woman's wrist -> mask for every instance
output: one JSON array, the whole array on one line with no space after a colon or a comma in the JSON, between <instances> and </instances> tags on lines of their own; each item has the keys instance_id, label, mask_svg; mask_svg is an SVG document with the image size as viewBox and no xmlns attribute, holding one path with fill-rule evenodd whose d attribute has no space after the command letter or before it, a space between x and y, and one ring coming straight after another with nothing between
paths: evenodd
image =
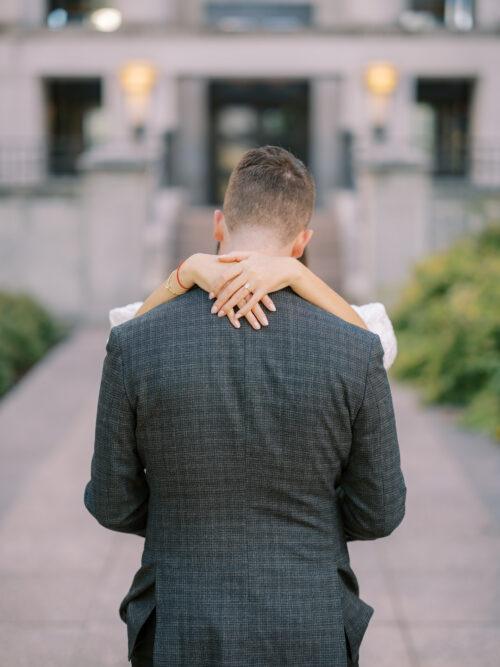
<instances>
[{"instance_id":1,"label":"woman's wrist","mask_svg":"<svg viewBox=\"0 0 500 667\"><path fill-rule=\"evenodd\" d=\"M177 281L182 289L189 289L193 287L196 283L196 271L197 259L198 253L187 257L181 264L177 273Z\"/></svg>"},{"instance_id":2,"label":"woman's wrist","mask_svg":"<svg viewBox=\"0 0 500 667\"><path fill-rule=\"evenodd\" d=\"M289 286L295 291L300 282L302 281L304 276L304 272L306 268L304 264L297 259L290 257L290 263Z\"/></svg>"}]
</instances>

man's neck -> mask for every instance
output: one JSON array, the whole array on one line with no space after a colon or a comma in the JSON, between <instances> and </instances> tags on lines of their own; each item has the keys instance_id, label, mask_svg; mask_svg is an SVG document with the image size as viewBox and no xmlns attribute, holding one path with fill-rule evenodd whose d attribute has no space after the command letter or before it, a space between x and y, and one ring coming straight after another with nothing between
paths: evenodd
<instances>
[{"instance_id":1,"label":"man's neck","mask_svg":"<svg viewBox=\"0 0 500 667\"><path fill-rule=\"evenodd\" d=\"M247 251L256 252L273 256L286 256L290 255L288 248L284 247L273 239L272 240L252 237L253 236L238 236L232 238L226 242L220 244L219 254L225 254L236 251Z\"/></svg>"}]
</instances>

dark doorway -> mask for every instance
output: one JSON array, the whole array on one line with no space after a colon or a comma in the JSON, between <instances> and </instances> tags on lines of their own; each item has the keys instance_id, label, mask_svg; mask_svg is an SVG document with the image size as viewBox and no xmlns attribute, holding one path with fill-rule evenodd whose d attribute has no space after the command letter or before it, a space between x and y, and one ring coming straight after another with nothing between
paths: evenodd
<instances>
[{"instance_id":1,"label":"dark doorway","mask_svg":"<svg viewBox=\"0 0 500 667\"><path fill-rule=\"evenodd\" d=\"M101 106L101 79L49 79L45 81L48 131L48 170L53 175L71 175L77 173L76 163L79 156L88 146L88 138L85 125L86 118L89 112Z\"/></svg>"},{"instance_id":2,"label":"dark doorway","mask_svg":"<svg viewBox=\"0 0 500 667\"><path fill-rule=\"evenodd\" d=\"M470 120L473 89L473 80L463 79L418 79L417 84L417 102L427 105L431 110L433 130L432 142L433 150L433 165L435 176L466 176L469 170L470 152Z\"/></svg>"},{"instance_id":3,"label":"dark doorway","mask_svg":"<svg viewBox=\"0 0 500 667\"><path fill-rule=\"evenodd\" d=\"M309 161L309 83L284 80L265 81L230 80L212 82L209 89L210 119L210 173L209 196L210 203L217 205L222 202L230 173L244 152L250 148L268 144L281 146L296 155L307 165Z\"/></svg>"}]
</instances>

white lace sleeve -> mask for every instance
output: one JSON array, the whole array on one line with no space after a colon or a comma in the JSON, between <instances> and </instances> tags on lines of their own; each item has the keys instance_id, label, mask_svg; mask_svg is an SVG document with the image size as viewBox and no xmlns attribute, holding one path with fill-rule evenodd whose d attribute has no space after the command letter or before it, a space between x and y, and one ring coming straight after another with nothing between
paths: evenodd
<instances>
[{"instance_id":1,"label":"white lace sleeve","mask_svg":"<svg viewBox=\"0 0 500 667\"><path fill-rule=\"evenodd\" d=\"M111 328L133 318L136 313L143 303L141 300L137 302L131 303L121 307L112 308L109 312L109 319Z\"/></svg>"},{"instance_id":2,"label":"white lace sleeve","mask_svg":"<svg viewBox=\"0 0 500 667\"><path fill-rule=\"evenodd\" d=\"M109 311L109 319L111 328L133 318L138 309L142 306L143 302L139 300L138 302L134 302L121 307L114 308ZM106 341L106 346L109 339L109 335Z\"/></svg>"},{"instance_id":3,"label":"white lace sleeve","mask_svg":"<svg viewBox=\"0 0 500 667\"><path fill-rule=\"evenodd\" d=\"M383 304L379 302L373 302L359 306L351 304L351 306L365 322L369 330L379 335L384 351L384 357L383 362L386 370L392 365L397 355L397 341L392 323Z\"/></svg>"}]
</instances>

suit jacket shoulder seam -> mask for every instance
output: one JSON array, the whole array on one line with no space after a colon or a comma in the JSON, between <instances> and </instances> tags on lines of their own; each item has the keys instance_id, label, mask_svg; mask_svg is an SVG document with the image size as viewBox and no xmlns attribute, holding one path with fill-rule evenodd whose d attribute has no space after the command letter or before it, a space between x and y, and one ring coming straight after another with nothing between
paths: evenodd
<instances>
[{"instance_id":1,"label":"suit jacket shoulder seam","mask_svg":"<svg viewBox=\"0 0 500 667\"><path fill-rule=\"evenodd\" d=\"M357 409L354 417L353 424L354 424L363 405L365 400L366 393L368 381L368 377L371 360L372 348L373 348L374 338L372 338L370 344L369 351L367 357L367 362L365 376L363 396L362 397L359 405Z\"/></svg>"},{"instance_id":2,"label":"suit jacket shoulder seam","mask_svg":"<svg viewBox=\"0 0 500 667\"><path fill-rule=\"evenodd\" d=\"M112 328L116 333L115 338L116 336L118 354L121 373L122 383L124 392L130 407L133 411L133 404L131 400L128 392L126 383L125 378L123 355L122 350L121 343L118 331L116 331L116 327Z\"/></svg>"}]
</instances>

